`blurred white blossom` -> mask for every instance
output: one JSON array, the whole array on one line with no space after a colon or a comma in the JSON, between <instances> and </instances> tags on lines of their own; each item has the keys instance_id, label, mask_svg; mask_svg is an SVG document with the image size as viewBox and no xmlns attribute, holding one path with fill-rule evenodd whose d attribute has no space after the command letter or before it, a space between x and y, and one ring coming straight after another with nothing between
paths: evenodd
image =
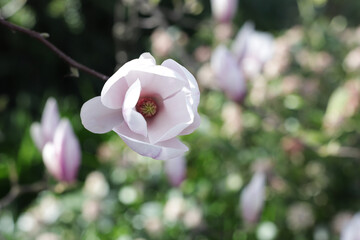
<instances>
[{"instance_id":1,"label":"blurred white blossom","mask_svg":"<svg viewBox=\"0 0 360 240\"><path fill-rule=\"evenodd\" d=\"M359 240L360 238L360 213L356 213L352 218L345 226L342 231L341 234L340 240Z\"/></svg>"},{"instance_id":2,"label":"blurred white blossom","mask_svg":"<svg viewBox=\"0 0 360 240\"><path fill-rule=\"evenodd\" d=\"M104 176L101 172L97 171L93 171L95 172L92 172L86 177L84 189L84 193L91 197L96 199L100 199L106 197L108 194L109 190L109 186Z\"/></svg>"}]
</instances>

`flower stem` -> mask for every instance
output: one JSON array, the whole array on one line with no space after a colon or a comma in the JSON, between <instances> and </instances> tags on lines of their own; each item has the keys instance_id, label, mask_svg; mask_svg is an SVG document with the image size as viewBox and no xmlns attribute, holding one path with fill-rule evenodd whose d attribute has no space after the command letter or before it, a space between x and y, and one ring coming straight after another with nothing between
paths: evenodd
<instances>
[{"instance_id":1,"label":"flower stem","mask_svg":"<svg viewBox=\"0 0 360 240\"><path fill-rule=\"evenodd\" d=\"M76 61L67 55L55 46L55 45L48 41L44 35L38 32L18 26L7 21L0 17L0 24L14 31L20 32L28 35L36 39L42 43L55 53L62 59L66 62L71 66L85 72L103 80L104 81L106 81L109 77L90 68Z\"/></svg>"}]
</instances>

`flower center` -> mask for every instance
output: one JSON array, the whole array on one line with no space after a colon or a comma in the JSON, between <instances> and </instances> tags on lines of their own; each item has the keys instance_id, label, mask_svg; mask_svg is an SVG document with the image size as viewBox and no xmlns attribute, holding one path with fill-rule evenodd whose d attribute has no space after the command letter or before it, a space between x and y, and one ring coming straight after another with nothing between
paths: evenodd
<instances>
[{"instance_id":1,"label":"flower center","mask_svg":"<svg viewBox=\"0 0 360 240\"><path fill-rule=\"evenodd\" d=\"M157 111L157 105L153 98L147 97L140 97L136 105L136 110L144 116L144 118L151 118L156 115Z\"/></svg>"}]
</instances>

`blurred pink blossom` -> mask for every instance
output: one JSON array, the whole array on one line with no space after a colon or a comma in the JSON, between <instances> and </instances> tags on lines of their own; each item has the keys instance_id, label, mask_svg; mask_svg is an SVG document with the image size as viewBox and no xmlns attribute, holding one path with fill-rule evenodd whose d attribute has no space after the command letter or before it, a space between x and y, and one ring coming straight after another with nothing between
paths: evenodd
<instances>
[{"instance_id":1,"label":"blurred pink blossom","mask_svg":"<svg viewBox=\"0 0 360 240\"><path fill-rule=\"evenodd\" d=\"M261 213L264 204L265 198L265 189L266 177L265 173L261 172L256 172L252 178L250 182L243 190L241 194L240 204L243 218L245 222L249 224L253 224L257 222Z\"/></svg>"},{"instance_id":2,"label":"blurred pink blossom","mask_svg":"<svg viewBox=\"0 0 360 240\"><path fill-rule=\"evenodd\" d=\"M152 33L151 38L151 40L152 46L151 46L153 54L160 57L166 57L170 53L173 48L174 44L174 41L172 37L167 30L166 30L162 28L158 28Z\"/></svg>"},{"instance_id":3,"label":"blurred pink blossom","mask_svg":"<svg viewBox=\"0 0 360 240\"><path fill-rule=\"evenodd\" d=\"M41 123L33 123L30 128L30 133L33 140L38 148L42 153L44 163L49 172L59 181L72 182L76 179L77 173L81 160L81 149L78 140L74 134L70 122L66 119L60 120L56 99L52 98L49 98L46 103L42 116Z\"/></svg>"},{"instance_id":4,"label":"blurred pink blossom","mask_svg":"<svg viewBox=\"0 0 360 240\"><path fill-rule=\"evenodd\" d=\"M176 136L192 133L200 124L200 117L197 111L200 98L200 92L196 81L191 73L178 63L170 59L164 61L161 65L157 65L152 55L144 52L140 57L125 64L105 83L100 96L91 99L84 104L81 110L81 119L85 128L94 133L104 133L114 130L129 147L141 155L163 160L167 160L183 155L188 149Z\"/></svg>"},{"instance_id":5,"label":"blurred pink blossom","mask_svg":"<svg viewBox=\"0 0 360 240\"><path fill-rule=\"evenodd\" d=\"M246 22L237 34L232 46L232 51L235 55L241 67L244 72L245 76L251 78L257 76L261 71L265 63L272 57L274 49L274 40L272 35L268 33L256 31L252 22Z\"/></svg>"},{"instance_id":6,"label":"blurred pink blossom","mask_svg":"<svg viewBox=\"0 0 360 240\"><path fill-rule=\"evenodd\" d=\"M219 45L215 50L212 55L211 60L211 66L213 70L216 77L218 83L220 87L230 99L237 102L241 102L245 96L246 92L246 85L244 77L242 72L238 65L235 56L223 45Z\"/></svg>"},{"instance_id":7,"label":"blurred pink blossom","mask_svg":"<svg viewBox=\"0 0 360 240\"><path fill-rule=\"evenodd\" d=\"M346 224L341 233L340 240L359 240L360 238L360 213L358 213L354 215L350 221Z\"/></svg>"},{"instance_id":8,"label":"blurred pink blossom","mask_svg":"<svg viewBox=\"0 0 360 240\"><path fill-rule=\"evenodd\" d=\"M233 18L236 13L238 4L238 0L211 0L211 7L214 18L218 21L223 23L226 22L230 22Z\"/></svg>"},{"instance_id":9,"label":"blurred pink blossom","mask_svg":"<svg viewBox=\"0 0 360 240\"><path fill-rule=\"evenodd\" d=\"M257 77L261 72L265 63L272 57L274 45L273 42L273 38L269 33L259 32L255 30L253 24L247 21L239 31L234 41L230 50L223 45L219 45L214 51L211 57L211 66L218 82L220 88L225 92L228 97L234 101L241 102L246 94L246 79Z\"/></svg>"},{"instance_id":10,"label":"blurred pink blossom","mask_svg":"<svg viewBox=\"0 0 360 240\"><path fill-rule=\"evenodd\" d=\"M180 185L186 177L186 159L184 156L180 156L180 157L175 158L165 161L165 171L170 182L172 186L176 187L180 186Z\"/></svg>"},{"instance_id":11,"label":"blurred pink blossom","mask_svg":"<svg viewBox=\"0 0 360 240\"><path fill-rule=\"evenodd\" d=\"M78 170L81 160L81 151L80 146L78 140L74 134L70 122L66 119L62 119L58 125L55 131L53 141L46 143L42 152L43 159L44 163L48 170L57 180L67 182L72 182L76 179Z\"/></svg>"},{"instance_id":12,"label":"blurred pink blossom","mask_svg":"<svg viewBox=\"0 0 360 240\"><path fill-rule=\"evenodd\" d=\"M41 123L36 122L32 124L30 128L30 132L31 136L37 147L41 152L46 143L52 141L55 133L55 130L60 120L57 103L55 99L53 98L49 98L46 103L42 116L41 121Z\"/></svg>"}]
</instances>

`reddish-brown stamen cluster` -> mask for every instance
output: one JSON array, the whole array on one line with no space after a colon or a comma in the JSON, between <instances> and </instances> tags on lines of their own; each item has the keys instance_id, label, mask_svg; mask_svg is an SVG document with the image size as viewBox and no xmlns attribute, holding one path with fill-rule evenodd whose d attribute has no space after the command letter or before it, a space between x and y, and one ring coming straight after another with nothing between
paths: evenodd
<instances>
[{"instance_id":1,"label":"reddish-brown stamen cluster","mask_svg":"<svg viewBox=\"0 0 360 240\"><path fill-rule=\"evenodd\" d=\"M144 116L144 118L151 118L155 116L157 112L157 105L155 101L150 97L140 97L136 105L136 110Z\"/></svg>"}]
</instances>

